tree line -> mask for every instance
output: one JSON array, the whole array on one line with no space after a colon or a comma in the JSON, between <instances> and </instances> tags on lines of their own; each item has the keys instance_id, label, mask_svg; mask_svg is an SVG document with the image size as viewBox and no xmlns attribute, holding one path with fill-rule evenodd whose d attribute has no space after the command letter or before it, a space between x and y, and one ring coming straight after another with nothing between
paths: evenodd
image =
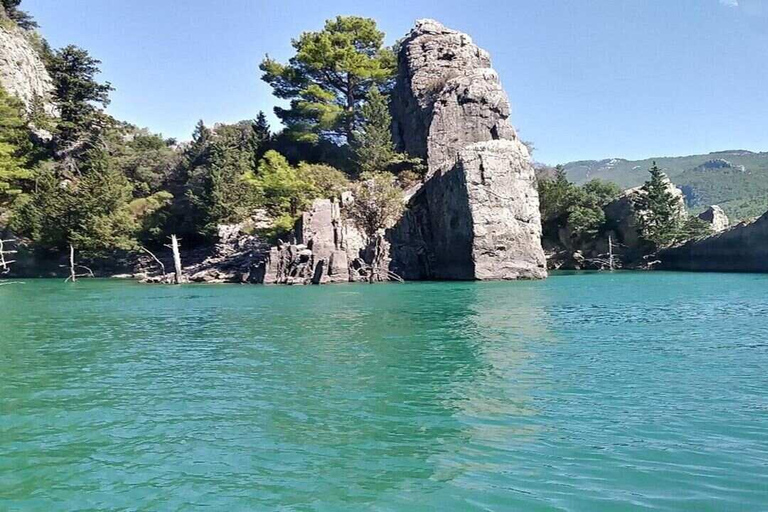
<instances>
[{"instance_id":1,"label":"tree line","mask_svg":"<svg viewBox=\"0 0 768 512\"><path fill-rule=\"evenodd\" d=\"M389 96L395 75L395 60L374 20L352 16L329 19L322 30L304 33L292 43L296 54L285 64L266 56L261 65L262 78L272 87L275 96L289 101L289 107L274 109L285 127L273 133L262 111L252 120L209 126L199 121L189 142L183 143L115 119L106 112L113 86L99 80L100 62L83 49L71 45L54 51L43 39L39 49L53 82L52 96L27 107L0 89L0 214L15 234L29 240L36 250L56 256L73 247L90 258L106 258L118 251L135 251L141 246L160 246L172 233L181 236L187 247L214 241L219 224L242 222L258 210L266 211L273 225L263 235L274 238L283 237L291 230L298 215L317 197L337 198L344 190L355 189L358 203L349 208L350 215L371 238L393 216L402 200L401 190L419 180L423 167L419 161L396 151L390 132ZM2 0L6 13L22 30L31 31L37 24L19 8L20 0ZM53 102L59 114L55 117L46 116L43 101Z\"/></svg>"}]
</instances>

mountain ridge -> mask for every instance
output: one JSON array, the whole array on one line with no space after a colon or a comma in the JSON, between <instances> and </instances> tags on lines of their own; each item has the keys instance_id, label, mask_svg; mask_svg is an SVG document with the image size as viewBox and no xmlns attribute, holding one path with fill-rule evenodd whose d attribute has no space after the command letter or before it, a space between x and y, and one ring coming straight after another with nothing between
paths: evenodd
<instances>
[{"instance_id":1,"label":"mountain ridge","mask_svg":"<svg viewBox=\"0 0 768 512\"><path fill-rule=\"evenodd\" d=\"M580 160L567 163L563 166L570 180L578 185L593 179L600 179L613 182L624 188L640 186L647 178L649 169L654 162L665 171L673 182L684 191L687 206L694 212L702 211L711 204L719 204L733 220L751 219L768 211L768 152L758 152L742 149L733 149L685 156L657 157L635 160L620 158L610 158L599 160Z\"/></svg>"}]
</instances>

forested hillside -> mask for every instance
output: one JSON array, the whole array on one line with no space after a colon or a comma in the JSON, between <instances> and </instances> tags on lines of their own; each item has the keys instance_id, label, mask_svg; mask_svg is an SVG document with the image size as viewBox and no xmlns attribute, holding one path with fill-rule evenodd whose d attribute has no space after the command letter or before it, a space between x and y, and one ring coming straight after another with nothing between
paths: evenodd
<instances>
[{"instance_id":1,"label":"forested hillside","mask_svg":"<svg viewBox=\"0 0 768 512\"><path fill-rule=\"evenodd\" d=\"M163 247L172 233L181 237L187 248L214 242L219 224L244 222L257 211L271 220L263 235L275 239L291 229L298 215L313 199L338 196L343 190L363 186L374 178L399 190L419 179L420 162L396 151L390 136L389 93L394 79L395 65L393 50L383 45L384 35L373 20L354 16L329 19L321 31L304 33L292 42L296 53L286 64L266 57L261 64L262 77L289 106L275 110L286 128L272 131L263 113L237 123L207 125L200 120L189 141L183 143L115 119L106 112L113 86L100 80L100 62L86 50L72 45L53 50L38 33L32 16L20 9L20 0L2 0L0 27L8 44L26 48L32 43L45 69L38 70L50 85L44 96L25 102L0 87L0 228L39 254L55 258L72 250L89 259L107 259L139 251L141 247ZM385 215L387 202L372 196L372 215ZM6 76L17 76L16 62L5 60ZM385 187L385 197L399 197Z\"/></svg>"},{"instance_id":2,"label":"forested hillside","mask_svg":"<svg viewBox=\"0 0 768 512\"><path fill-rule=\"evenodd\" d=\"M700 211L713 204L719 204L733 220L752 218L768 211L768 153L758 153L742 150L736 150L681 157L660 157L634 161L619 159L571 162L564 165L569 179L575 183L582 184L596 178L613 182L624 188L636 187L642 184L649 168L655 161L684 192L687 204L693 211Z\"/></svg>"}]
</instances>

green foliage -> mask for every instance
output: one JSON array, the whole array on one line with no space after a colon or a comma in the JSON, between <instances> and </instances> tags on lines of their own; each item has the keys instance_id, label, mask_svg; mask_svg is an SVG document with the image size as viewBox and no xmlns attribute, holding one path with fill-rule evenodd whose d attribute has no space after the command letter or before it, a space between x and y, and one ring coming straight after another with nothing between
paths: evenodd
<instances>
[{"instance_id":1,"label":"green foliage","mask_svg":"<svg viewBox=\"0 0 768 512\"><path fill-rule=\"evenodd\" d=\"M253 169L254 156L258 151L259 146L255 137L256 133L250 123L242 123L235 125L224 125L216 129L210 155L209 172L204 183L203 199L206 221L205 231L213 232L218 224L238 222L246 218L259 203L260 199L258 190L246 183L245 179Z\"/></svg>"},{"instance_id":2,"label":"green foliage","mask_svg":"<svg viewBox=\"0 0 768 512\"><path fill-rule=\"evenodd\" d=\"M230 125L218 125L212 131L200 120L193 134L193 140L185 149L167 184L168 189L175 197L167 215L166 232L182 235L191 243L214 237L218 224L239 222L245 219L261 201L260 190L249 183L246 178L254 175L256 156L262 149L264 131L260 132L258 122L246 121Z\"/></svg>"},{"instance_id":3,"label":"green foliage","mask_svg":"<svg viewBox=\"0 0 768 512\"><path fill-rule=\"evenodd\" d=\"M149 241L155 241L163 238L163 227L167 218L167 208L172 204L173 198L172 194L166 191L161 191L146 197L142 197L135 199L129 203L129 207L132 217L140 223L140 237Z\"/></svg>"},{"instance_id":4,"label":"green foliage","mask_svg":"<svg viewBox=\"0 0 768 512\"><path fill-rule=\"evenodd\" d=\"M273 150L269 150L265 155L259 165L256 173L246 176L245 181L261 194L263 204L271 215L276 218L288 215L295 217L301 210L305 208L315 195L315 190L311 181L307 178L302 176L295 167L291 166L285 157Z\"/></svg>"},{"instance_id":5,"label":"green foliage","mask_svg":"<svg viewBox=\"0 0 768 512\"><path fill-rule=\"evenodd\" d=\"M636 207L642 213L638 219L642 236L658 248L669 246L679 239L683 221L681 214L679 201L668 188L669 182L668 178L654 162L650 170L650 178L643 186L643 194L638 195Z\"/></svg>"},{"instance_id":6,"label":"green foliage","mask_svg":"<svg viewBox=\"0 0 768 512\"><path fill-rule=\"evenodd\" d=\"M682 224L680 229L679 238L681 240L688 240L701 238L709 236L713 234L712 226L708 223L694 216L687 218Z\"/></svg>"},{"instance_id":7,"label":"green foliage","mask_svg":"<svg viewBox=\"0 0 768 512\"><path fill-rule=\"evenodd\" d=\"M315 164L301 163L298 168L298 174L312 185L314 194L318 197L329 198L335 198L340 197L342 193L350 188L350 183L346 175L337 169L331 166L323 164Z\"/></svg>"},{"instance_id":8,"label":"green foliage","mask_svg":"<svg viewBox=\"0 0 768 512\"><path fill-rule=\"evenodd\" d=\"M283 214L273 220L272 224L269 228L258 231L258 235L274 244L280 240L285 241L289 239L294 230L297 219L297 217L287 214Z\"/></svg>"},{"instance_id":9,"label":"green foliage","mask_svg":"<svg viewBox=\"0 0 768 512\"><path fill-rule=\"evenodd\" d=\"M392 122L387 97L376 88L372 88L369 92L367 101L361 108L361 119L360 128L356 130L353 146L355 162L360 173L370 173L400 170L402 172L413 172L418 175L422 170L421 161L410 157L405 154L397 152L392 140L391 129Z\"/></svg>"},{"instance_id":10,"label":"green foliage","mask_svg":"<svg viewBox=\"0 0 768 512\"><path fill-rule=\"evenodd\" d=\"M2 6L7 16L11 20L19 27L25 30L32 30L38 27L38 25L28 13L17 8L21 4L21 0L1 0Z\"/></svg>"},{"instance_id":11,"label":"green foliage","mask_svg":"<svg viewBox=\"0 0 768 512\"><path fill-rule=\"evenodd\" d=\"M255 167L264 155L271 147L273 140L273 138L269 124L263 111L260 111L253 126L254 134L253 142L254 150L254 165Z\"/></svg>"},{"instance_id":12,"label":"green foliage","mask_svg":"<svg viewBox=\"0 0 768 512\"><path fill-rule=\"evenodd\" d=\"M27 155L30 149L29 139L26 129L26 124L23 118L23 110L20 102L10 96L0 86L0 206L7 205L9 201L22 193L22 182L31 178L31 172L28 168L28 160Z\"/></svg>"},{"instance_id":13,"label":"green foliage","mask_svg":"<svg viewBox=\"0 0 768 512\"><path fill-rule=\"evenodd\" d=\"M617 159L598 161L586 161L569 163L565 165L569 179L580 185L595 176L616 183L624 189L642 185L646 178L648 169L655 160L665 172L684 192L687 206L697 213L714 204L720 205L732 220L745 220L765 213L768 209L768 152L758 153L739 150L681 157L658 158L636 161ZM731 165L719 168L708 168L706 163L719 159L727 161Z\"/></svg>"},{"instance_id":14,"label":"green foliage","mask_svg":"<svg viewBox=\"0 0 768 512\"><path fill-rule=\"evenodd\" d=\"M129 204L132 198L132 187L126 178L110 164L109 158L100 150L91 150L87 156L87 164L81 169L82 173L76 180L60 180L54 166L47 166L40 170L37 177L37 189L17 207L12 218L12 227L19 233L30 238L39 248L63 251L70 244L87 255L93 257L103 256L116 249L128 250L135 247L135 236L138 226Z\"/></svg>"},{"instance_id":15,"label":"green foliage","mask_svg":"<svg viewBox=\"0 0 768 512\"><path fill-rule=\"evenodd\" d=\"M100 72L99 67L100 61L91 57L87 51L70 44L63 49L55 51L49 60L48 68L54 83L54 98L60 110L60 116L57 133L57 144L64 150L71 150L73 145L84 142L82 139L91 137L102 129L106 120L99 106L106 107L109 103L109 94L113 89L109 83L100 84L95 78Z\"/></svg>"},{"instance_id":16,"label":"green foliage","mask_svg":"<svg viewBox=\"0 0 768 512\"><path fill-rule=\"evenodd\" d=\"M568 181L565 170L558 165L552 178L540 178L538 184L540 207L545 238L557 240L559 230L567 226L575 239L584 241L597 235L605 226L605 217L603 208L620 194L621 190L614 184L598 180L593 180L581 186L577 186Z\"/></svg>"},{"instance_id":17,"label":"green foliage","mask_svg":"<svg viewBox=\"0 0 768 512\"><path fill-rule=\"evenodd\" d=\"M386 228L400 216L405 206L402 190L398 187L394 174L383 173L368 173L361 176L361 181L354 186L354 198L344 211L347 216L370 241L382 230Z\"/></svg>"},{"instance_id":18,"label":"green foliage","mask_svg":"<svg viewBox=\"0 0 768 512\"><path fill-rule=\"evenodd\" d=\"M275 112L296 140L314 142L322 138L348 143L354 139L354 130L359 122L360 108L371 88L386 86L394 76L395 60L391 50L383 47L384 34L378 30L375 20L354 16L340 16L326 22L322 31L306 32L292 42L296 53L287 64L281 64L267 56L260 66L264 80L272 86L274 94L279 98L290 100L290 109L276 107Z\"/></svg>"}]
</instances>

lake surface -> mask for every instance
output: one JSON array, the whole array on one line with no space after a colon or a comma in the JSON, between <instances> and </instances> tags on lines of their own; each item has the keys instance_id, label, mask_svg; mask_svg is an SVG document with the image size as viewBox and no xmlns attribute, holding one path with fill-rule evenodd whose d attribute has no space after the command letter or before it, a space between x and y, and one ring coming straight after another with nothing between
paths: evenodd
<instances>
[{"instance_id":1,"label":"lake surface","mask_svg":"<svg viewBox=\"0 0 768 512\"><path fill-rule=\"evenodd\" d=\"M0 510L65 510L552 511L768 511L768 276L660 273L558 275L544 282L375 285L345 285L318 287L198 286L170 287L84 280L73 285L49 280L0 287Z\"/></svg>"}]
</instances>

